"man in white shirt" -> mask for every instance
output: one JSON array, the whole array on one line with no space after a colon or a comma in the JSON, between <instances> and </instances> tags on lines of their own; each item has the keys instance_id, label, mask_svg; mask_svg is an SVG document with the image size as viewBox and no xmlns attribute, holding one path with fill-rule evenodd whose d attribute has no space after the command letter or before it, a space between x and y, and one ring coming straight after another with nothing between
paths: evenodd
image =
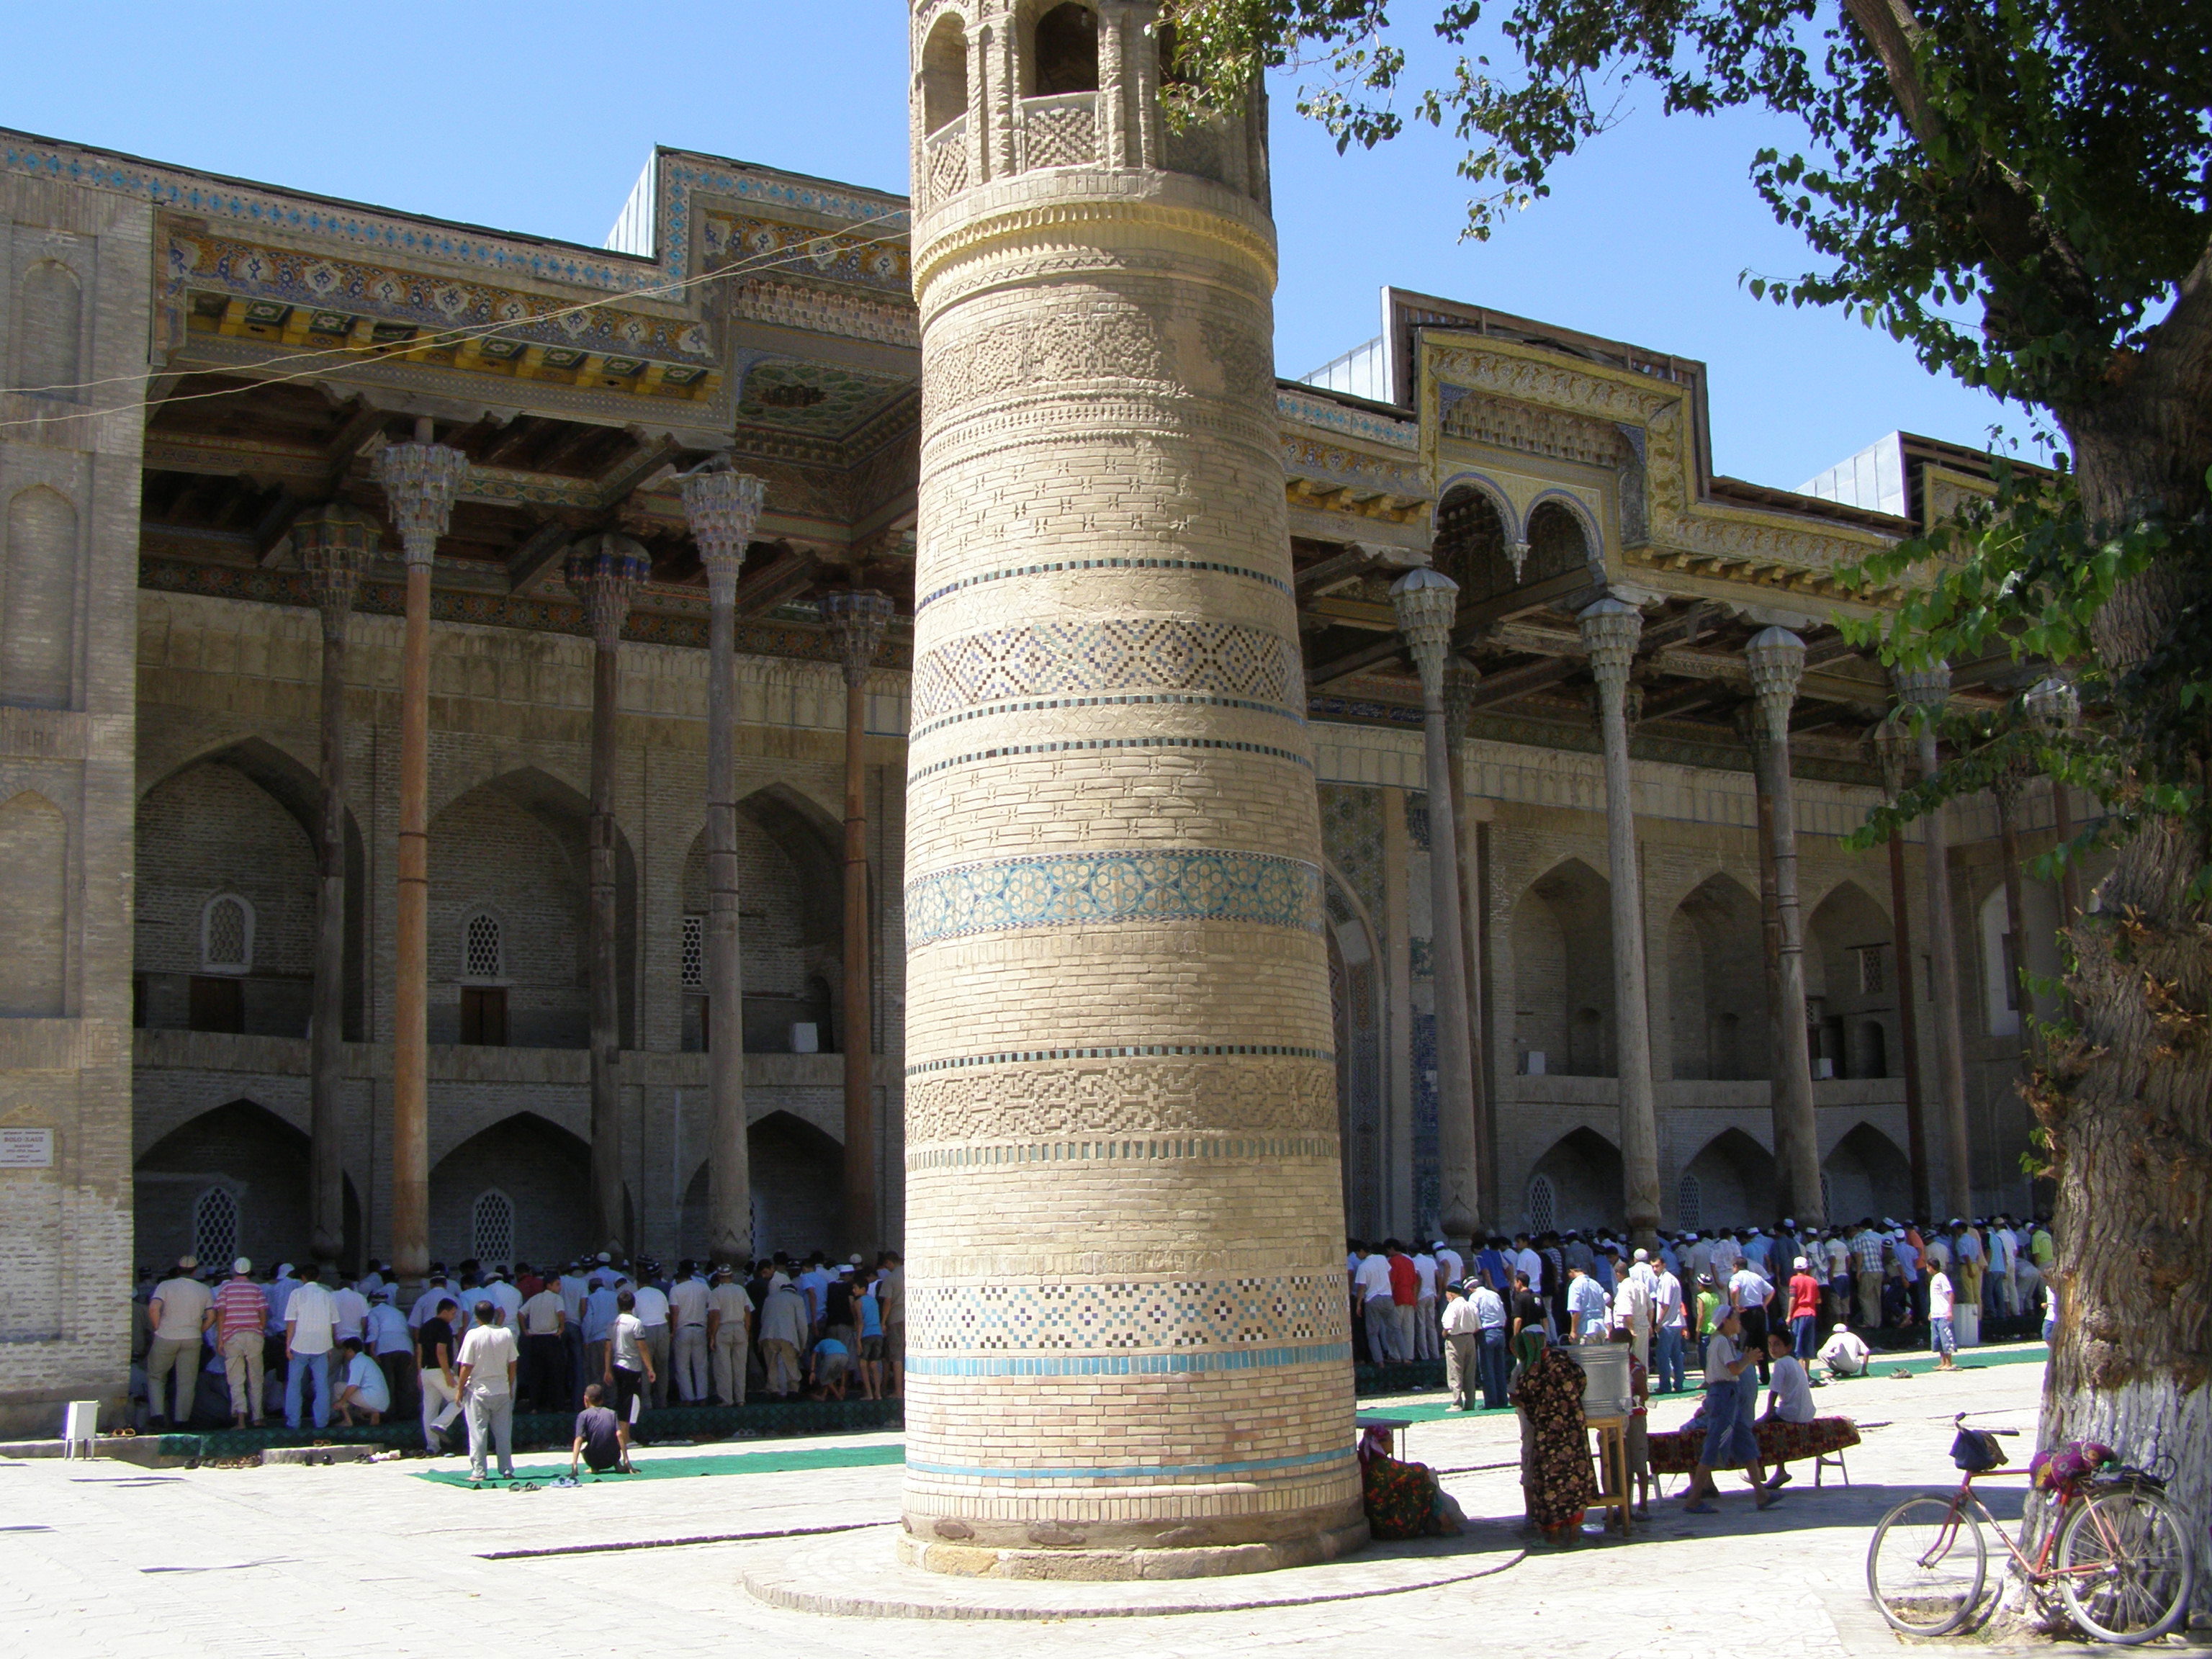
<instances>
[{"instance_id":1,"label":"man in white shirt","mask_svg":"<svg viewBox=\"0 0 2212 1659\"><path fill-rule=\"evenodd\" d=\"M1444 1285L1462 1283L1468 1275L1468 1267L1460 1254L1445 1241L1437 1241L1433 1252L1437 1264L1437 1284L1440 1288Z\"/></svg>"},{"instance_id":2,"label":"man in white shirt","mask_svg":"<svg viewBox=\"0 0 2212 1659\"><path fill-rule=\"evenodd\" d=\"M404 1413L411 1410L415 1402L409 1384L413 1381L415 1370L411 1337L404 1316L391 1304L392 1290L381 1285L369 1295L369 1309L364 1322L364 1344L385 1375L389 1401L387 1411Z\"/></svg>"},{"instance_id":3,"label":"man in white shirt","mask_svg":"<svg viewBox=\"0 0 2212 1659\"><path fill-rule=\"evenodd\" d=\"M364 1335L368 1302L365 1294L341 1283L331 1291L336 1338L342 1342L349 1336L357 1340Z\"/></svg>"},{"instance_id":4,"label":"man in white shirt","mask_svg":"<svg viewBox=\"0 0 2212 1659\"><path fill-rule=\"evenodd\" d=\"M1848 1325L1838 1322L1816 1356L1832 1375L1840 1377L1857 1376L1865 1373L1871 1352L1867 1344Z\"/></svg>"},{"instance_id":5,"label":"man in white shirt","mask_svg":"<svg viewBox=\"0 0 2212 1659\"><path fill-rule=\"evenodd\" d=\"M1652 1294L1653 1315L1656 1328L1656 1375L1660 1392L1680 1393L1686 1385L1685 1314L1682 1285L1674 1270L1662 1267Z\"/></svg>"},{"instance_id":6,"label":"man in white shirt","mask_svg":"<svg viewBox=\"0 0 2212 1659\"><path fill-rule=\"evenodd\" d=\"M1654 1303L1652 1294L1644 1279L1633 1270L1620 1276L1613 1300L1613 1322L1614 1329L1626 1328L1631 1333L1632 1351L1638 1363L1649 1365Z\"/></svg>"},{"instance_id":7,"label":"man in white shirt","mask_svg":"<svg viewBox=\"0 0 2212 1659\"><path fill-rule=\"evenodd\" d=\"M1468 1297L1480 1329L1479 1355L1486 1409L1497 1410L1505 1407L1510 1370L1508 1341L1509 1312L1504 1294L1486 1285L1479 1285Z\"/></svg>"},{"instance_id":8,"label":"man in white shirt","mask_svg":"<svg viewBox=\"0 0 2212 1659\"><path fill-rule=\"evenodd\" d=\"M1512 1266L1516 1272L1527 1274L1530 1292L1541 1299L1545 1295L1545 1262L1541 1254L1534 1249L1528 1234L1516 1236L1516 1253Z\"/></svg>"},{"instance_id":9,"label":"man in white shirt","mask_svg":"<svg viewBox=\"0 0 2212 1659\"><path fill-rule=\"evenodd\" d=\"M1931 1349L1937 1354L1936 1370L1947 1371L1956 1369L1954 1359L1955 1343L1954 1323L1955 1297L1952 1280L1948 1273L1938 1270L1929 1280L1929 1318Z\"/></svg>"},{"instance_id":10,"label":"man in white shirt","mask_svg":"<svg viewBox=\"0 0 2212 1659\"><path fill-rule=\"evenodd\" d=\"M1577 1343L1599 1343L1607 1340L1607 1304L1605 1294L1594 1279L1577 1263L1568 1266L1567 1307L1573 1322L1573 1340Z\"/></svg>"},{"instance_id":11,"label":"man in white shirt","mask_svg":"<svg viewBox=\"0 0 2212 1659\"><path fill-rule=\"evenodd\" d=\"M342 1425L354 1426L356 1412L361 1412L369 1424L380 1424L391 1404L389 1388L383 1372L372 1357L363 1352L359 1337L349 1336L342 1339L336 1352L340 1368L340 1377L333 1391L332 1406Z\"/></svg>"},{"instance_id":12,"label":"man in white shirt","mask_svg":"<svg viewBox=\"0 0 2212 1659\"><path fill-rule=\"evenodd\" d=\"M715 1398L722 1406L742 1407L746 1401L750 1323L753 1312L750 1300L732 1267L726 1263L716 1267L708 1298L708 1340Z\"/></svg>"},{"instance_id":13,"label":"man in white shirt","mask_svg":"<svg viewBox=\"0 0 2212 1659\"><path fill-rule=\"evenodd\" d=\"M1989 1275L1995 1281L1991 1288L1996 1310L2008 1316L2018 1312L2015 1273L2017 1253L2008 1216L1999 1215L1989 1231Z\"/></svg>"},{"instance_id":14,"label":"man in white shirt","mask_svg":"<svg viewBox=\"0 0 2212 1659\"><path fill-rule=\"evenodd\" d=\"M1802 1364L1793 1355L1791 1334L1778 1329L1769 1334L1768 1346L1772 1370L1766 1417L1789 1424L1811 1423L1816 1415L1808 1378ZM1766 1490L1773 1492L1793 1479L1785 1459L1778 1458Z\"/></svg>"},{"instance_id":15,"label":"man in white shirt","mask_svg":"<svg viewBox=\"0 0 2212 1659\"><path fill-rule=\"evenodd\" d=\"M513 1331L497 1323L498 1305L488 1297L477 1299L474 1310L477 1322L463 1340L458 1358L457 1377L467 1425L472 1487L480 1487L486 1476L487 1446L495 1446L501 1478L513 1480L512 1430L513 1395L520 1355Z\"/></svg>"},{"instance_id":16,"label":"man in white shirt","mask_svg":"<svg viewBox=\"0 0 2212 1659\"><path fill-rule=\"evenodd\" d=\"M493 1268L486 1276L487 1282L483 1288L483 1295L495 1302L501 1311L501 1322L511 1330L514 1328L524 1298L518 1289L508 1279L504 1266Z\"/></svg>"},{"instance_id":17,"label":"man in white shirt","mask_svg":"<svg viewBox=\"0 0 2212 1659\"><path fill-rule=\"evenodd\" d=\"M1724 1281L1732 1276L1744 1258L1743 1249L1736 1238L1725 1231L1717 1235L1711 1246L1710 1257L1711 1267L1717 1281Z\"/></svg>"},{"instance_id":18,"label":"man in white shirt","mask_svg":"<svg viewBox=\"0 0 2212 1659\"><path fill-rule=\"evenodd\" d=\"M1474 1410L1469 1382L1480 1370L1481 1323L1476 1310L1458 1284L1447 1284L1440 1326L1443 1345L1446 1375L1453 1409L1462 1411Z\"/></svg>"},{"instance_id":19,"label":"man in white shirt","mask_svg":"<svg viewBox=\"0 0 2212 1659\"><path fill-rule=\"evenodd\" d=\"M565 1339L567 1319L566 1305L558 1290L550 1282L523 1303L510 1328L518 1330L520 1344L518 1396L538 1411L562 1411L573 1396L567 1365Z\"/></svg>"},{"instance_id":20,"label":"man in white shirt","mask_svg":"<svg viewBox=\"0 0 2212 1659\"><path fill-rule=\"evenodd\" d=\"M708 1286L698 1277L696 1264L688 1259L680 1262L678 1274L667 1294L672 1327L671 1357L676 1394L684 1404L702 1404L707 1401L710 1386L708 1332L710 1302Z\"/></svg>"},{"instance_id":21,"label":"man in white shirt","mask_svg":"<svg viewBox=\"0 0 2212 1659\"><path fill-rule=\"evenodd\" d=\"M317 1430L327 1426L331 1401L331 1357L336 1343L334 1297L318 1276L303 1279L289 1298L285 1315L286 1389L285 1404L287 1427L295 1431L301 1427L303 1384L310 1378L313 1381L312 1421Z\"/></svg>"},{"instance_id":22,"label":"man in white shirt","mask_svg":"<svg viewBox=\"0 0 2212 1659\"><path fill-rule=\"evenodd\" d=\"M145 1361L150 1424L171 1422L180 1429L191 1420L204 1357L204 1333L214 1320L212 1292L196 1277L197 1258L188 1255L179 1259L175 1274L155 1287L147 1309L150 1338ZM164 1414L164 1403L173 1407L173 1416ZM173 1389L165 1389L173 1373ZM165 1402L165 1391L173 1396Z\"/></svg>"},{"instance_id":23,"label":"man in white shirt","mask_svg":"<svg viewBox=\"0 0 2212 1659\"><path fill-rule=\"evenodd\" d=\"M1378 1365L1399 1358L1395 1350L1395 1325L1388 1255L1382 1249L1372 1249L1364 1255L1353 1277L1361 1304L1370 1361Z\"/></svg>"},{"instance_id":24,"label":"man in white shirt","mask_svg":"<svg viewBox=\"0 0 2212 1659\"><path fill-rule=\"evenodd\" d=\"M643 1340L652 1358L649 1407L653 1409L664 1408L667 1405L671 1366L670 1301L667 1294L652 1282L641 1282L634 1288L635 1314L643 1329ZM657 1263L647 1261L640 1263L641 1279L647 1280L658 1271Z\"/></svg>"},{"instance_id":25,"label":"man in white shirt","mask_svg":"<svg viewBox=\"0 0 2212 1659\"><path fill-rule=\"evenodd\" d=\"M1431 1251L1420 1251L1413 1255L1419 1290L1413 1316L1413 1358L1428 1359L1440 1358L1441 1349L1437 1312L1437 1258Z\"/></svg>"},{"instance_id":26,"label":"man in white shirt","mask_svg":"<svg viewBox=\"0 0 2212 1659\"><path fill-rule=\"evenodd\" d=\"M424 1322L434 1316L440 1302L450 1297L459 1299L458 1293L452 1285L442 1262L432 1262L430 1266L424 1290L410 1308L407 1321L410 1330L419 1330Z\"/></svg>"}]
</instances>

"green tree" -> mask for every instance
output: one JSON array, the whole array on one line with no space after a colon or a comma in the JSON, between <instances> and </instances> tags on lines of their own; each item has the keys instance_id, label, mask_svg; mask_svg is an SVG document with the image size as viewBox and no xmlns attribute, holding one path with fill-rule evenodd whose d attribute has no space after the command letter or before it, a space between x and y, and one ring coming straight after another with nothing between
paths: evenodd
<instances>
[{"instance_id":1,"label":"green tree","mask_svg":"<svg viewBox=\"0 0 2212 1659\"><path fill-rule=\"evenodd\" d=\"M1924 365L2014 402L2070 453L2057 479L2002 469L1997 499L1868 569L1880 581L1947 553L1868 640L1892 663L2005 648L2064 665L2094 716L2073 736L2017 725L1999 747L2094 789L2106 805L2116 866L2070 940L2075 1024L2057 1035L2028 1089L2057 1184L2059 1338L2046 1382L2045 1439L2102 1438L2132 1457L2166 1462L2200 1539L2212 1515L2212 811L2204 786L2212 743L2212 6L2203 0L1438 0L1424 15L1457 63L1425 83L1413 75L1388 0L1168 0L1182 98L1200 106L1232 103L1262 70L1294 64L1308 74L1298 105L1348 146L1381 143L1415 120L1449 129L1463 142L1471 235L1547 195L1553 167L1601 132L1640 85L1674 115L1759 106L1796 124L1802 143L1750 158L1751 185L1810 248L1814 269L1784 282L1745 279L1756 298L1847 308L1912 347ZM1908 811L1980 784L1996 753L1984 750L1914 791Z\"/></svg>"}]
</instances>

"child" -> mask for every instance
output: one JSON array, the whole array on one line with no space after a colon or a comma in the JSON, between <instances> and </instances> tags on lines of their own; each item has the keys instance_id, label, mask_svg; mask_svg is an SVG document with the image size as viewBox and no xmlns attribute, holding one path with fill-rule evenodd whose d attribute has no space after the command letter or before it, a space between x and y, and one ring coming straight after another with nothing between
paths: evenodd
<instances>
[{"instance_id":1,"label":"child","mask_svg":"<svg viewBox=\"0 0 2212 1659\"><path fill-rule=\"evenodd\" d=\"M1638 1486L1637 1515L1648 1520L1654 1482L1648 1454L1648 1403L1650 1396L1650 1376L1648 1365L1634 1355L1632 1329L1625 1327L1612 1333L1611 1341L1629 1346L1632 1405L1624 1439L1629 1474Z\"/></svg>"}]
</instances>

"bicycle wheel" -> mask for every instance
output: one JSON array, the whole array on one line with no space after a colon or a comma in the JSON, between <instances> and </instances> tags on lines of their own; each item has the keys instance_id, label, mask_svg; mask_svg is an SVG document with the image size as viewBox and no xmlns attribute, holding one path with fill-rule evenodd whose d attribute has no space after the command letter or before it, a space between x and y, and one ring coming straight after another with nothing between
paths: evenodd
<instances>
[{"instance_id":1,"label":"bicycle wheel","mask_svg":"<svg viewBox=\"0 0 2212 1659\"><path fill-rule=\"evenodd\" d=\"M1869 1549L1868 1583L1870 1595L1887 1620L1897 1630L1914 1636L1932 1637L1949 1633L1970 1617L1979 1601L1985 1578L1987 1547L1976 1518L1949 1498L1929 1495L1909 1499L1891 1510L1879 1524Z\"/></svg>"},{"instance_id":2,"label":"bicycle wheel","mask_svg":"<svg viewBox=\"0 0 2212 1659\"><path fill-rule=\"evenodd\" d=\"M2058 1540L2056 1567L2064 1600L2074 1620L2088 1636L2110 1644L2136 1644L2154 1639L2177 1628L2186 1619L2194 1587L2195 1565L2189 1539L2179 1517L2162 1494L2148 1486L2109 1488L2075 1507Z\"/></svg>"}]
</instances>

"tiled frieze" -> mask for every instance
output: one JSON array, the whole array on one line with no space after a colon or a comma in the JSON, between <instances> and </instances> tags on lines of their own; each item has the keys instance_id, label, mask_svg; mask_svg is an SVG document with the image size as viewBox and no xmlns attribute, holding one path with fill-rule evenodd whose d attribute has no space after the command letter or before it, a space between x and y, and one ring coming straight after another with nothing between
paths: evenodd
<instances>
[{"instance_id":1,"label":"tiled frieze","mask_svg":"<svg viewBox=\"0 0 2212 1659\"><path fill-rule=\"evenodd\" d=\"M1322 880L1318 866L1297 860L1239 852L1205 849L1161 853L1120 853L1014 858L939 871L909 884L907 893L907 937L910 948L943 939L1016 929L1165 921L1239 921L1316 931L1322 926Z\"/></svg>"}]
</instances>

